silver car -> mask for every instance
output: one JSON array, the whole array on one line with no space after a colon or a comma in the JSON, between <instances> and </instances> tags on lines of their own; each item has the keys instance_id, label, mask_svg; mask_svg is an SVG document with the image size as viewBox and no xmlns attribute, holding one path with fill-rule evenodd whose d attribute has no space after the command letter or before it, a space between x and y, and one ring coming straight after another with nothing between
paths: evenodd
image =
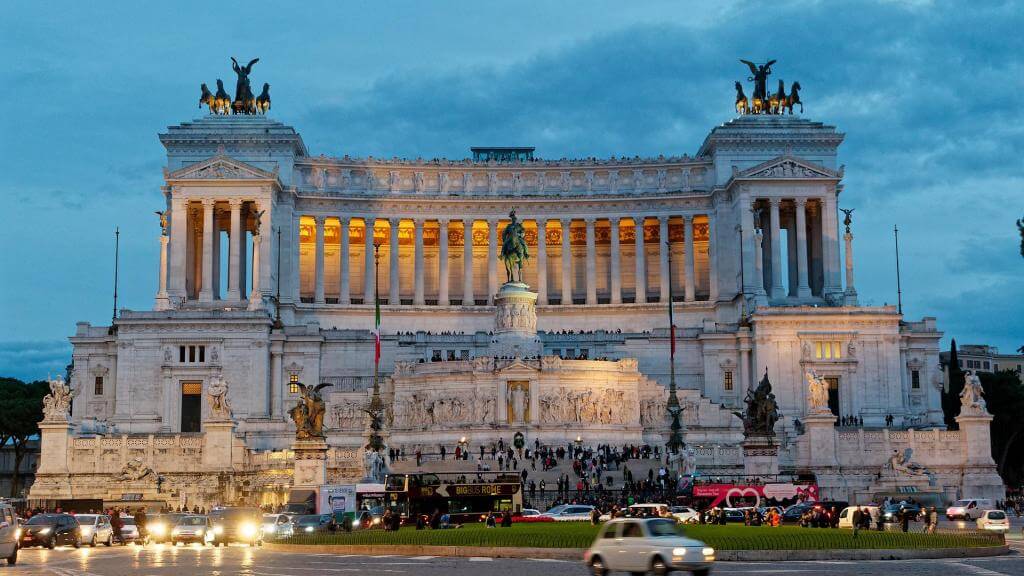
<instances>
[{"instance_id":1,"label":"silver car","mask_svg":"<svg viewBox=\"0 0 1024 576\"><path fill-rule=\"evenodd\" d=\"M101 543L107 546L111 546L113 541L113 532L109 516L102 514L78 514L76 517L80 525L82 538L83 542L94 548Z\"/></svg>"},{"instance_id":2,"label":"silver car","mask_svg":"<svg viewBox=\"0 0 1024 576\"><path fill-rule=\"evenodd\" d=\"M675 519L657 518L644 519L624 518L610 521L603 526L593 544L584 554L584 562L595 576L603 576L613 570L641 573L650 572L658 576L677 570L687 570L698 576L708 575L715 559L714 549L697 540L684 537L677 527Z\"/></svg>"}]
</instances>

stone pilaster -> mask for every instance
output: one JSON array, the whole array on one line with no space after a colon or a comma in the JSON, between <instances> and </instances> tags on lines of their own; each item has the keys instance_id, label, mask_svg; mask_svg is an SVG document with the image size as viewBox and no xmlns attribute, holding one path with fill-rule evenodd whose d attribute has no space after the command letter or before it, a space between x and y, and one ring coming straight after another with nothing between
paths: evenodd
<instances>
[{"instance_id":1,"label":"stone pilaster","mask_svg":"<svg viewBox=\"0 0 1024 576\"><path fill-rule=\"evenodd\" d=\"M464 267L463 282L463 306L473 306L475 303L473 269L473 219L466 219L462 221L464 226L464 236L463 263Z\"/></svg>"},{"instance_id":2,"label":"stone pilaster","mask_svg":"<svg viewBox=\"0 0 1024 576\"><path fill-rule=\"evenodd\" d=\"M324 273L325 253L325 217L321 215L314 216L315 226L315 272L314 299L315 303L320 304L325 303Z\"/></svg>"},{"instance_id":3,"label":"stone pilaster","mask_svg":"<svg viewBox=\"0 0 1024 576\"><path fill-rule=\"evenodd\" d=\"M695 248L694 238L693 215L686 215L684 219L685 245L685 301L690 302L695 301L695 290L696 286L695 269L695 256L694 252Z\"/></svg>"},{"instance_id":4,"label":"stone pilaster","mask_svg":"<svg viewBox=\"0 0 1024 576\"><path fill-rule=\"evenodd\" d=\"M586 305L595 305L598 303L597 296L597 278L596 269L597 263L595 229L595 218L587 218L585 222L586 228Z\"/></svg>"},{"instance_id":5,"label":"stone pilaster","mask_svg":"<svg viewBox=\"0 0 1024 576\"><path fill-rule=\"evenodd\" d=\"M562 272L561 285L561 305L572 305L573 301L572 294L572 262L571 239L571 219L560 219L562 233L561 244L561 268Z\"/></svg>"},{"instance_id":6,"label":"stone pilaster","mask_svg":"<svg viewBox=\"0 0 1024 576\"><path fill-rule=\"evenodd\" d=\"M389 250L390 275L389 305L394 306L400 305L400 245L399 238L400 218L393 218L389 220L390 234L389 241L390 239Z\"/></svg>"},{"instance_id":7,"label":"stone pilaster","mask_svg":"<svg viewBox=\"0 0 1024 576\"><path fill-rule=\"evenodd\" d=\"M346 305L351 304L350 265L350 218L343 216L339 218L340 251L339 258L339 268L340 272L339 285L339 304Z\"/></svg>"},{"instance_id":8,"label":"stone pilaster","mask_svg":"<svg viewBox=\"0 0 1024 576\"><path fill-rule=\"evenodd\" d=\"M781 247L781 235L779 205L780 201L777 197L769 199L770 207L771 273L771 284L770 295L772 299L781 299L785 297L784 288L782 278Z\"/></svg>"},{"instance_id":9,"label":"stone pilaster","mask_svg":"<svg viewBox=\"0 0 1024 576\"><path fill-rule=\"evenodd\" d=\"M202 285L199 294L199 300L205 302L212 302L214 298L213 287L213 277L214 273L213 266L214 234L214 200L205 198L202 202L203 209L202 256Z\"/></svg>"},{"instance_id":10,"label":"stone pilaster","mask_svg":"<svg viewBox=\"0 0 1024 576\"><path fill-rule=\"evenodd\" d=\"M635 303L641 304L646 302L646 276L644 232L644 216L633 216L635 233Z\"/></svg>"},{"instance_id":11,"label":"stone pilaster","mask_svg":"<svg viewBox=\"0 0 1024 576\"><path fill-rule=\"evenodd\" d=\"M669 233L669 216L659 216L659 270L660 296L660 302L668 302L670 295L671 278L668 272L671 247Z\"/></svg>"},{"instance_id":12,"label":"stone pilaster","mask_svg":"<svg viewBox=\"0 0 1024 576\"><path fill-rule=\"evenodd\" d=\"M621 268L620 223L619 217L614 216L609 218L610 230L610 274L611 278L610 285L611 290L610 301L611 304L622 304L621 286L622 288Z\"/></svg>"},{"instance_id":13,"label":"stone pilaster","mask_svg":"<svg viewBox=\"0 0 1024 576\"><path fill-rule=\"evenodd\" d=\"M808 298L811 294L808 279L808 252L806 218L806 198L798 198L795 200L796 208L796 224L797 246L798 270L798 285L797 296L800 298Z\"/></svg>"},{"instance_id":14,"label":"stone pilaster","mask_svg":"<svg viewBox=\"0 0 1024 576\"><path fill-rule=\"evenodd\" d=\"M373 305L375 298L375 257L374 236L375 216L364 216L364 268L363 273L364 285L363 304Z\"/></svg>"},{"instance_id":15,"label":"stone pilaster","mask_svg":"<svg viewBox=\"0 0 1024 576\"><path fill-rule=\"evenodd\" d=\"M547 258L546 233L546 228L547 222L544 218L536 220L538 241L537 246L537 283L538 305L548 305L548 300Z\"/></svg>"},{"instance_id":16,"label":"stone pilaster","mask_svg":"<svg viewBox=\"0 0 1024 576\"><path fill-rule=\"evenodd\" d=\"M242 271L240 249L245 246L239 239L242 234L241 229L241 214L242 200L233 198L229 202L230 220L229 241L228 288L226 298L230 301L236 301L241 300L240 280Z\"/></svg>"}]
</instances>

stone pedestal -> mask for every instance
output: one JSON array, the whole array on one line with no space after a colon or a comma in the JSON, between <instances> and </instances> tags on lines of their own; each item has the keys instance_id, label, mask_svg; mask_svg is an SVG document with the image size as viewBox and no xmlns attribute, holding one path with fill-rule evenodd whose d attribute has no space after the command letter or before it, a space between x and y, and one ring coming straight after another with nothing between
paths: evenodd
<instances>
[{"instance_id":1,"label":"stone pedestal","mask_svg":"<svg viewBox=\"0 0 1024 576\"><path fill-rule=\"evenodd\" d=\"M495 326L489 353L496 357L517 357L522 358L539 357L543 351L543 345L537 334L536 323L536 308L537 294L531 291L525 283L510 282L504 284L494 297L494 302L496 307Z\"/></svg>"},{"instance_id":2,"label":"stone pedestal","mask_svg":"<svg viewBox=\"0 0 1024 576\"><path fill-rule=\"evenodd\" d=\"M836 457L836 438L835 425L837 417L829 411L808 414L804 419L805 433L808 443L809 465L814 468L839 466Z\"/></svg>"},{"instance_id":3,"label":"stone pedestal","mask_svg":"<svg viewBox=\"0 0 1024 576\"><path fill-rule=\"evenodd\" d=\"M991 452L990 425L993 417L984 410L966 414L968 408L963 408L960 416L955 417L960 429L961 447L963 455L964 468L961 497L1005 499L1005 486L997 471Z\"/></svg>"},{"instance_id":4,"label":"stone pedestal","mask_svg":"<svg viewBox=\"0 0 1024 576\"><path fill-rule=\"evenodd\" d=\"M29 498L47 500L72 498L68 457L69 447L71 440L71 424L64 418L59 420L45 420L39 424L40 432L40 449L39 464L35 474L35 479L30 491Z\"/></svg>"},{"instance_id":5,"label":"stone pedestal","mask_svg":"<svg viewBox=\"0 0 1024 576\"><path fill-rule=\"evenodd\" d=\"M233 461L232 454L234 422L230 420L217 420L203 422L204 440L202 459L204 471L231 470Z\"/></svg>"},{"instance_id":6,"label":"stone pedestal","mask_svg":"<svg viewBox=\"0 0 1024 576\"><path fill-rule=\"evenodd\" d=\"M328 447L324 439L309 439L305 440L296 440L293 445L294 457L294 467L293 484L295 488L317 489L327 483L327 457Z\"/></svg>"},{"instance_id":7,"label":"stone pedestal","mask_svg":"<svg viewBox=\"0 0 1024 576\"><path fill-rule=\"evenodd\" d=\"M773 476L779 474L778 454L779 444L777 439L773 436L752 435L745 438L742 443L744 459L744 476Z\"/></svg>"}]
</instances>

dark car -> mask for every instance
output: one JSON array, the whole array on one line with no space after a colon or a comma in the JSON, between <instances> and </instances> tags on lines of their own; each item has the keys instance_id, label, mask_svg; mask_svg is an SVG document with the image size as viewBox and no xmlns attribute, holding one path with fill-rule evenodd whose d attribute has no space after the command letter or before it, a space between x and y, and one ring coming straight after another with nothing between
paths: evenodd
<instances>
[{"instance_id":1,"label":"dark car","mask_svg":"<svg viewBox=\"0 0 1024 576\"><path fill-rule=\"evenodd\" d=\"M212 540L213 546L225 545L235 542L248 544L254 546L262 545L263 535L262 513L258 508L228 507L213 510L209 516L214 535Z\"/></svg>"},{"instance_id":2,"label":"dark car","mask_svg":"<svg viewBox=\"0 0 1024 576\"><path fill-rule=\"evenodd\" d=\"M799 522L802 516L813 507L813 503L798 503L789 507L782 513L782 522Z\"/></svg>"},{"instance_id":3,"label":"dark car","mask_svg":"<svg viewBox=\"0 0 1024 576\"><path fill-rule=\"evenodd\" d=\"M324 532L328 531L332 518L330 514L304 515L293 517L294 531L296 535L303 534L308 534L316 532Z\"/></svg>"},{"instance_id":4,"label":"dark car","mask_svg":"<svg viewBox=\"0 0 1024 576\"><path fill-rule=\"evenodd\" d=\"M24 526L20 543L21 547L41 546L52 549L60 545L73 545L76 549L82 546L81 528L77 520L69 514L40 514L30 518Z\"/></svg>"},{"instance_id":5,"label":"dark car","mask_svg":"<svg viewBox=\"0 0 1024 576\"><path fill-rule=\"evenodd\" d=\"M887 523L896 523L900 521L900 511L909 516L909 521L918 521L922 510L920 505L916 503L900 503L898 504L891 504L882 509L882 513L883 521Z\"/></svg>"}]
</instances>

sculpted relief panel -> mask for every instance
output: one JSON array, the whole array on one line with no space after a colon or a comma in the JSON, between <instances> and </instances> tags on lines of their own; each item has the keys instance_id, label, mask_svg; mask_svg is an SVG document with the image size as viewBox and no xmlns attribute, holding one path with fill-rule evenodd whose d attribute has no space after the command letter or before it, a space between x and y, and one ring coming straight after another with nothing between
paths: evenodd
<instances>
[{"instance_id":1,"label":"sculpted relief panel","mask_svg":"<svg viewBox=\"0 0 1024 576\"><path fill-rule=\"evenodd\" d=\"M396 399L395 425L399 428L410 428L455 426L470 424L492 424L494 419L495 394L484 391L475 390L468 393L459 393L455 391L418 391L407 396Z\"/></svg>"},{"instance_id":2,"label":"sculpted relief panel","mask_svg":"<svg viewBox=\"0 0 1024 576\"><path fill-rule=\"evenodd\" d=\"M539 398L540 422L548 424L632 424L637 422L636 398L625 391L612 389L594 390L580 390L563 387L558 387L542 393Z\"/></svg>"}]
</instances>

